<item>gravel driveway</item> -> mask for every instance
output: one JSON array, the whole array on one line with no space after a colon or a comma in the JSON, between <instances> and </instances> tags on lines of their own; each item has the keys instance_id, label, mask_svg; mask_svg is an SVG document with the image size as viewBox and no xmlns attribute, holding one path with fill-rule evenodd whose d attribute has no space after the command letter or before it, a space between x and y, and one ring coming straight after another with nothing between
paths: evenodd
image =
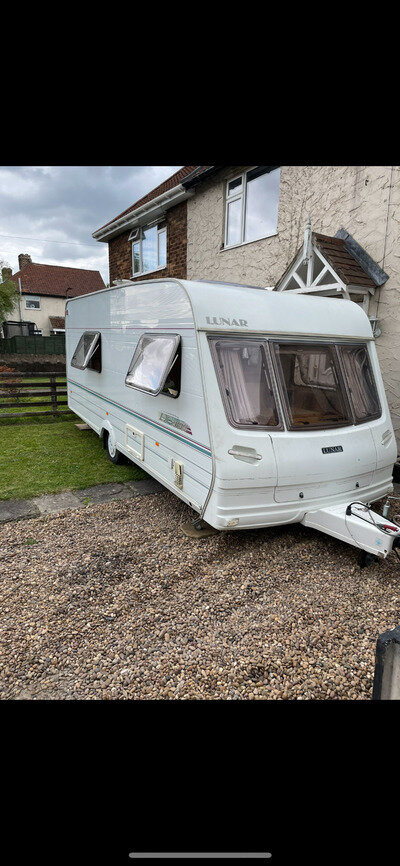
<instances>
[{"instance_id":1,"label":"gravel driveway","mask_svg":"<svg viewBox=\"0 0 400 866\"><path fill-rule=\"evenodd\" d=\"M180 525L194 517L193 512L172 494L165 492L4 525L0 530L1 636L0 699L371 699L376 639L381 632L400 624L400 561L393 555L360 571L356 549L300 525L214 535L200 540L184 536Z\"/></svg>"}]
</instances>

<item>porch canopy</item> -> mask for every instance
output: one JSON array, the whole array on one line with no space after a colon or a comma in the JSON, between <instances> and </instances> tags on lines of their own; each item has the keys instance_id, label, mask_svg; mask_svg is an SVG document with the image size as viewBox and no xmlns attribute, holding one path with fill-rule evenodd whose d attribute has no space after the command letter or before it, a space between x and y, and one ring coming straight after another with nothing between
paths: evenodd
<instances>
[{"instance_id":1,"label":"porch canopy","mask_svg":"<svg viewBox=\"0 0 400 866\"><path fill-rule=\"evenodd\" d=\"M389 277L344 228L340 229L334 237L311 231L311 224L308 220L304 236L304 243L274 288L275 291L289 291L293 293L303 294L307 293L322 296L336 296L362 303L363 308L368 315L369 301L376 291Z\"/></svg>"}]
</instances>

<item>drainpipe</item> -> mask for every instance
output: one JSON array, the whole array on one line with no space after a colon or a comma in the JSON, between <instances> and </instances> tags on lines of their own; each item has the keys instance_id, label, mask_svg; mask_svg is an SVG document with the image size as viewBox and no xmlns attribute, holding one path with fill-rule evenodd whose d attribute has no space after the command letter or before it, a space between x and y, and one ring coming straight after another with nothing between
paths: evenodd
<instances>
[{"instance_id":1,"label":"drainpipe","mask_svg":"<svg viewBox=\"0 0 400 866\"><path fill-rule=\"evenodd\" d=\"M21 279L19 276L18 280L19 286L19 291L20 295L19 296L19 306L20 322L22 323L22 313L21 309L22 293L21 283ZM22 325L21 326L21 334L22 332Z\"/></svg>"}]
</instances>

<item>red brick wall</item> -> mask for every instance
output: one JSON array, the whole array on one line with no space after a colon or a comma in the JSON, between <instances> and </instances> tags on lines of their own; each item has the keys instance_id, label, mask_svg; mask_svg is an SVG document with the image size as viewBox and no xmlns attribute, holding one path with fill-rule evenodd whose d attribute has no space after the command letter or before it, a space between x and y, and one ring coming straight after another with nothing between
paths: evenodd
<instances>
[{"instance_id":1,"label":"red brick wall","mask_svg":"<svg viewBox=\"0 0 400 866\"><path fill-rule=\"evenodd\" d=\"M166 268L145 274L134 279L138 281L148 279L165 277L167 276L185 279L187 271L186 263L187 243L187 206L185 201L166 212L167 234L167 264ZM108 242L109 252L109 263L110 287L115 279L132 279L132 242L128 241L130 229L115 238Z\"/></svg>"}]
</instances>

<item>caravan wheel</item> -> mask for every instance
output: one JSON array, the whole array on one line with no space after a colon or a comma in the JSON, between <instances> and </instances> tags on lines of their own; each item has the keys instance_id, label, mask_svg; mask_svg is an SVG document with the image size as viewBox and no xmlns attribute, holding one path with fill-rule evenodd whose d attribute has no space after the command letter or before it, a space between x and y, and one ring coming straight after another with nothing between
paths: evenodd
<instances>
[{"instance_id":1,"label":"caravan wheel","mask_svg":"<svg viewBox=\"0 0 400 866\"><path fill-rule=\"evenodd\" d=\"M111 462L115 464L126 463L128 462L127 458L116 448L115 440L112 434L105 432L106 441L106 447L108 456Z\"/></svg>"}]
</instances>

